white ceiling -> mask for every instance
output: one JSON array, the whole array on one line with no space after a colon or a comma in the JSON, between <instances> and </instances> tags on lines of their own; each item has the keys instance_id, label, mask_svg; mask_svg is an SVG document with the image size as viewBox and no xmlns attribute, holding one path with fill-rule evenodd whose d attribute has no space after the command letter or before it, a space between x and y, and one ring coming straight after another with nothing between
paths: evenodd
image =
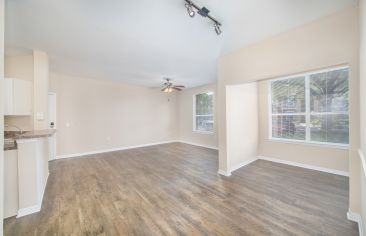
<instances>
[{"instance_id":1,"label":"white ceiling","mask_svg":"<svg viewBox=\"0 0 366 236\"><path fill-rule=\"evenodd\" d=\"M46 51L51 59L51 70L55 72L100 79L111 79L149 86L158 86L164 77L172 77L176 82L192 87L217 81L217 63L220 55L240 47L288 30L339 10L347 5L354 4L355 0L198 0L194 0L198 5L208 7L214 17L222 22L223 35L217 37L210 21L197 15L192 20L187 14L183 0L66 0L6 0L6 50L8 54L32 48Z\"/></svg>"}]
</instances>

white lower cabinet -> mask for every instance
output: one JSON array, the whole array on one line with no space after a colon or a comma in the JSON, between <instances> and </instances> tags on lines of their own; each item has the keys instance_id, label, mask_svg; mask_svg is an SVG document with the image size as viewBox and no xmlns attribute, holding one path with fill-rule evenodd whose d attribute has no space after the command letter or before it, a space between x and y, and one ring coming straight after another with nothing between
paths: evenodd
<instances>
[{"instance_id":1,"label":"white lower cabinet","mask_svg":"<svg viewBox=\"0 0 366 236\"><path fill-rule=\"evenodd\" d=\"M4 218L11 217L17 215L19 207L18 198L18 161L17 150L9 150L4 152Z\"/></svg>"}]
</instances>

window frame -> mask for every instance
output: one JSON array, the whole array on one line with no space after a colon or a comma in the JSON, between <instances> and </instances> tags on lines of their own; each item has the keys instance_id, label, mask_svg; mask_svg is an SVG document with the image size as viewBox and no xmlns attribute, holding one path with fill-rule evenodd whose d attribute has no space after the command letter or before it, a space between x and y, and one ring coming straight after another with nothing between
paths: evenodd
<instances>
[{"instance_id":1,"label":"window frame","mask_svg":"<svg viewBox=\"0 0 366 236\"><path fill-rule=\"evenodd\" d=\"M200 92L193 94L193 131L194 133L209 134L214 134L215 132L215 92L210 90L209 91L201 92ZM212 93L213 104L212 105L212 115L198 115L196 113L196 96L202 94L206 94L208 93ZM213 127L212 131L207 131L197 130L196 122L196 118L199 116L199 117L212 116L213 118Z\"/></svg>"},{"instance_id":2,"label":"window frame","mask_svg":"<svg viewBox=\"0 0 366 236\"><path fill-rule=\"evenodd\" d=\"M288 76L272 79L267 81L268 93L268 138L270 141L286 143L310 145L315 146L336 148L343 149L348 149L351 144L345 144L328 142L310 141L311 133L311 129L310 125L311 115L322 114L343 114L348 115L348 119L350 120L350 107L347 113L333 112L310 112L310 75L345 69L348 69L349 73L350 69L351 68L347 65L331 67L326 69L316 70L304 73L295 74ZM305 140L299 140L273 137L272 128L272 116L273 118L272 109L272 82L295 78L297 77L305 77L305 112L295 113L280 113L274 115L305 115L306 129L305 136ZM348 72L348 87L350 88L350 76ZM348 133L350 137L350 127L348 127Z\"/></svg>"}]
</instances>

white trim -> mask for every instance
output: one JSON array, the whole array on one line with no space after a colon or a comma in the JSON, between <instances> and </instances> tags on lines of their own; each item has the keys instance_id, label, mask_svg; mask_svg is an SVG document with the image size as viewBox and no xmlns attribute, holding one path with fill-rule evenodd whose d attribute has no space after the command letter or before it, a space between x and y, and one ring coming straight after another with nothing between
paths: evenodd
<instances>
[{"instance_id":1,"label":"white trim","mask_svg":"<svg viewBox=\"0 0 366 236\"><path fill-rule=\"evenodd\" d=\"M366 160L364 155L363 154L362 150L360 149L358 149L358 151L361 161L363 169L364 175L365 179L366 177Z\"/></svg>"},{"instance_id":2,"label":"white trim","mask_svg":"<svg viewBox=\"0 0 366 236\"><path fill-rule=\"evenodd\" d=\"M218 147L216 147L208 145L204 145L196 143L186 141L180 140L175 141L178 142L183 143L196 146L201 147L207 148L211 149L218 150Z\"/></svg>"},{"instance_id":3,"label":"white trim","mask_svg":"<svg viewBox=\"0 0 366 236\"><path fill-rule=\"evenodd\" d=\"M262 156L258 156L258 159L274 162L288 165L293 166L319 171L334 174L348 177L349 176L349 172L337 170L321 167L310 165L300 163L289 161L279 159L275 158L266 157Z\"/></svg>"},{"instance_id":4,"label":"white trim","mask_svg":"<svg viewBox=\"0 0 366 236\"><path fill-rule=\"evenodd\" d=\"M194 133L206 135L213 135L214 133L214 131L205 131L193 130Z\"/></svg>"},{"instance_id":5,"label":"white trim","mask_svg":"<svg viewBox=\"0 0 366 236\"><path fill-rule=\"evenodd\" d=\"M228 171L218 170L218 174L228 177L232 176L231 175L231 172Z\"/></svg>"},{"instance_id":6,"label":"white trim","mask_svg":"<svg viewBox=\"0 0 366 236\"><path fill-rule=\"evenodd\" d=\"M230 169L230 172L233 172L243 167L252 163L253 162L257 161L258 159L257 157L249 160L247 160L245 161L236 165Z\"/></svg>"},{"instance_id":7,"label":"white trim","mask_svg":"<svg viewBox=\"0 0 366 236\"><path fill-rule=\"evenodd\" d=\"M25 138L23 139L15 139L17 144L29 143L36 142L39 140L36 138L31 138L29 139Z\"/></svg>"},{"instance_id":8,"label":"white trim","mask_svg":"<svg viewBox=\"0 0 366 236\"><path fill-rule=\"evenodd\" d=\"M357 213L353 212L349 209L347 213L347 219L351 221L356 222L358 224L359 234L361 236L365 235L363 234L364 230L363 227L363 223L361 215Z\"/></svg>"},{"instance_id":9,"label":"white trim","mask_svg":"<svg viewBox=\"0 0 366 236\"><path fill-rule=\"evenodd\" d=\"M350 145L346 144L329 143L319 142L309 141L309 142L301 140L288 139L278 138L270 138L266 141L284 143L291 144L304 145L320 147L326 148L330 148L348 150Z\"/></svg>"},{"instance_id":10,"label":"white trim","mask_svg":"<svg viewBox=\"0 0 366 236\"><path fill-rule=\"evenodd\" d=\"M17 214L16 218L18 218L28 215L39 212L41 210L41 206L40 205L37 205L33 206L25 208L19 209Z\"/></svg>"},{"instance_id":11,"label":"white trim","mask_svg":"<svg viewBox=\"0 0 366 236\"><path fill-rule=\"evenodd\" d=\"M176 140L173 140L169 141L159 142L146 144L129 146L121 147L116 148L99 150L87 152L78 153L62 155L56 156L56 159L54 160L68 158L85 156L97 154L112 152L125 150L139 148L153 146L158 145L171 143L178 142L180 142Z\"/></svg>"},{"instance_id":12,"label":"white trim","mask_svg":"<svg viewBox=\"0 0 366 236\"><path fill-rule=\"evenodd\" d=\"M305 120L306 124L305 131L305 142L309 143L310 141L311 143L311 126L310 128L311 120L311 112L310 105L311 101L310 96L311 96L310 87L310 77L308 73L305 77L305 111L306 109L305 116Z\"/></svg>"}]
</instances>

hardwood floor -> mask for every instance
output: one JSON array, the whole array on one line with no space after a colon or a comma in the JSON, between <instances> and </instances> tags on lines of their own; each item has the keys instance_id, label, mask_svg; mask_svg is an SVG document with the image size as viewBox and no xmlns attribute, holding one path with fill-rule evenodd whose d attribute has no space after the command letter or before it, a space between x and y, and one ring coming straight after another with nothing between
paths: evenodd
<instances>
[{"instance_id":1,"label":"hardwood floor","mask_svg":"<svg viewBox=\"0 0 366 236\"><path fill-rule=\"evenodd\" d=\"M345 219L348 206L348 178L260 160L238 170L229 178L217 174L218 158L217 151L179 143L155 146L90 156L86 158L77 158L50 162L50 174L41 212L17 219L15 217L5 220L5 235L150 235L308 235L358 235L357 225Z\"/></svg>"}]
</instances>

